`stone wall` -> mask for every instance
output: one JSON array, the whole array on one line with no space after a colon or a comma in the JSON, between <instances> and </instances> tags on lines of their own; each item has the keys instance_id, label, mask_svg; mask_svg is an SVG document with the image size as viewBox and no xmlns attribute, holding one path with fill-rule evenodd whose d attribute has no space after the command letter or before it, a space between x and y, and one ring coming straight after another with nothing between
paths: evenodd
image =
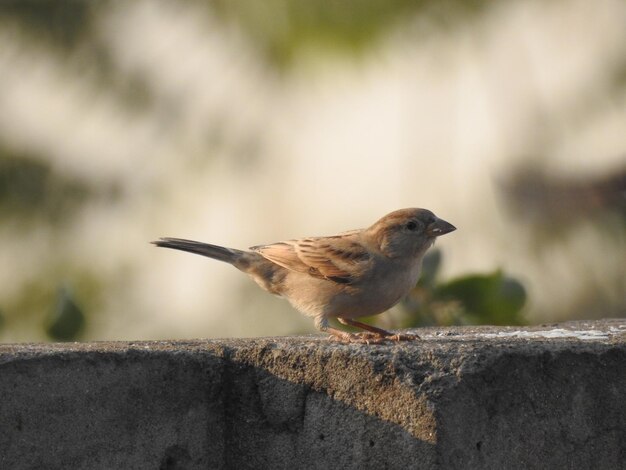
<instances>
[{"instance_id":1,"label":"stone wall","mask_svg":"<svg viewBox=\"0 0 626 470\"><path fill-rule=\"evenodd\" d=\"M330 342L320 336L308 336L253 339L0 345L0 469L221 469L295 468L344 469L420 468L431 469L626 468L626 319L549 325L529 328L444 328L419 330L421 342L377 345L349 345Z\"/></svg>"}]
</instances>

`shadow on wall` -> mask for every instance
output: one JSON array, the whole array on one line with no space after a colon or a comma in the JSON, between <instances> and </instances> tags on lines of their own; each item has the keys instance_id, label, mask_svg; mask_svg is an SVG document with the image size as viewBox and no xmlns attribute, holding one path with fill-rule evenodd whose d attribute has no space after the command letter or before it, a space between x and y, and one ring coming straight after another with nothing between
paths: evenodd
<instances>
[{"instance_id":1,"label":"shadow on wall","mask_svg":"<svg viewBox=\"0 0 626 470\"><path fill-rule=\"evenodd\" d=\"M336 370L342 360L337 356L314 362L318 367L302 367L302 361L309 361L313 349L306 348L293 356L275 349L256 350L268 359L276 358L275 365L301 377L281 378L268 369L247 364L248 359L219 346L195 351L149 351L140 345L121 351L79 351L55 356L27 354L1 365L0 393L9 399L0 403L0 416L4 424L0 429L1 463L7 468L36 468L54 463L60 468L159 468L163 469L222 468L369 468L414 467L417 458L427 467L434 467L433 416L424 403L410 429L387 420L411 420L418 399L409 393L409 387L396 387L394 376L376 372L363 360L349 360L356 378L366 374L370 379L358 385L324 369ZM381 419L365 408L376 408L384 414L387 406L387 419ZM306 380L329 385L327 390L315 390ZM416 437L426 430L431 434L429 439ZM400 408L406 412L392 416ZM407 390L402 397L397 390Z\"/></svg>"}]
</instances>

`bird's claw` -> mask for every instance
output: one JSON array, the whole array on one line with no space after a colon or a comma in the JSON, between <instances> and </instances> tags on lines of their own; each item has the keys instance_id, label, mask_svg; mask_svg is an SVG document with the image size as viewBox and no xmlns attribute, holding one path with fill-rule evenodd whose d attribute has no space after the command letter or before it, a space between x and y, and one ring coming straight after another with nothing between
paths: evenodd
<instances>
[{"instance_id":1,"label":"bird's claw","mask_svg":"<svg viewBox=\"0 0 626 470\"><path fill-rule=\"evenodd\" d=\"M410 334L398 333L387 337L389 340L397 342L404 341L415 341L421 339L419 335L414 334Z\"/></svg>"}]
</instances>

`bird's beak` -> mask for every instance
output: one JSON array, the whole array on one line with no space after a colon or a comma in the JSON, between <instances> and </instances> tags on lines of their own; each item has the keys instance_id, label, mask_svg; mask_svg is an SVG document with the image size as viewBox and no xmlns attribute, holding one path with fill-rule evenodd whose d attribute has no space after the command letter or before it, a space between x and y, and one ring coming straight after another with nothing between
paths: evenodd
<instances>
[{"instance_id":1,"label":"bird's beak","mask_svg":"<svg viewBox=\"0 0 626 470\"><path fill-rule=\"evenodd\" d=\"M442 219L436 218L435 222L431 223L427 228L427 232L428 236L433 237L437 237L451 232L457 229L456 227L446 221Z\"/></svg>"}]
</instances>

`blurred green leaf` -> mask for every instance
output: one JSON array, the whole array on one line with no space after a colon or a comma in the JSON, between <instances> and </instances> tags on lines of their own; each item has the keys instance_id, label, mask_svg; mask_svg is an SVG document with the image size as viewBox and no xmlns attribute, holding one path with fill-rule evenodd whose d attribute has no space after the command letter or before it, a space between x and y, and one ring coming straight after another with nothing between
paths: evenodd
<instances>
[{"instance_id":1,"label":"blurred green leaf","mask_svg":"<svg viewBox=\"0 0 626 470\"><path fill-rule=\"evenodd\" d=\"M467 315L476 323L486 323L498 325L519 324L522 320L519 314L526 301L526 291L519 281L505 277L501 271L486 275L478 274L468 275L438 286L434 293L433 298L440 301L449 301L454 300L460 302Z\"/></svg>"},{"instance_id":2,"label":"blurred green leaf","mask_svg":"<svg viewBox=\"0 0 626 470\"><path fill-rule=\"evenodd\" d=\"M49 43L58 44L62 47L70 47L78 45L80 41L87 33L92 26L93 10L100 2L88 2L81 0L66 0L62 1L52 0L22 1L4 1L0 3L0 18L4 18L16 20L29 29L29 31L45 37Z\"/></svg>"},{"instance_id":3,"label":"blurred green leaf","mask_svg":"<svg viewBox=\"0 0 626 470\"><path fill-rule=\"evenodd\" d=\"M442 326L472 324L485 324L506 325L523 324L524 320L521 313L526 301L526 292L521 282L505 275L499 270L489 274L470 274L448 281L438 281L438 275L442 262L442 253L438 250L431 250L424 259L421 278L416 286L402 303L407 313L402 321L401 327L410 327L438 325Z\"/></svg>"},{"instance_id":4,"label":"blurred green leaf","mask_svg":"<svg viewBox=\"0 0 626 470\"><path fill-rule=\"evenodd\" d=\"M71 341L77 339L85 328L85 316L81 309L73 297L70 290L65 287L61 287L58 292L55 308L46 320L45 330L47 334L51 339L59 341Z\"/></svg>"},{"instance_id":5,"label":"blurred green leaf","mask_svg":"<svg viewBox=\"0 0 626 470\"><path fill-rule=\"evenodd\" d=\"M114 185L104 181L101 185L92 185L76 178L61 174L53 169L50 164L43 159L29 154L13 152L5 147L0 143L0 217L24 221L43 221L52 225L61 224L71 219L88 200L98 197L105 197L112 201L118 200L119 196Z\"/></svg>"},{"instance_id":6,"label":"blurred green leaf","mask_svg":"<svg viewBox=\"0 0 626 470\"><path fill-rule=\"evenodd\" d=\"M323 0L268 0L261 2L254 0L216 0L210 6L225 19L234 21L273 62L280 66L289 65L301 52L314 49L341 51L357 56L400 23L411 24L412 28L421 27L426 30L449 27L482 11L487 2L483 0L386 0L355 0L330 2ZM416 22L417 17L423 21Z\"/></svg>"},{"instance_id":7,"label":"blurred green leaf","mask_svg":"<svg viewBox=\"0 0 626 470\"><path fill-rule=\"evenodd\" d=\"M19 210L33 210L45 201L46 186L50 177L50 166L44 163L27 157L22 158L9 155L4 151L0 150L0 204L7 208Z\"/></svg>"}]
</instances>

